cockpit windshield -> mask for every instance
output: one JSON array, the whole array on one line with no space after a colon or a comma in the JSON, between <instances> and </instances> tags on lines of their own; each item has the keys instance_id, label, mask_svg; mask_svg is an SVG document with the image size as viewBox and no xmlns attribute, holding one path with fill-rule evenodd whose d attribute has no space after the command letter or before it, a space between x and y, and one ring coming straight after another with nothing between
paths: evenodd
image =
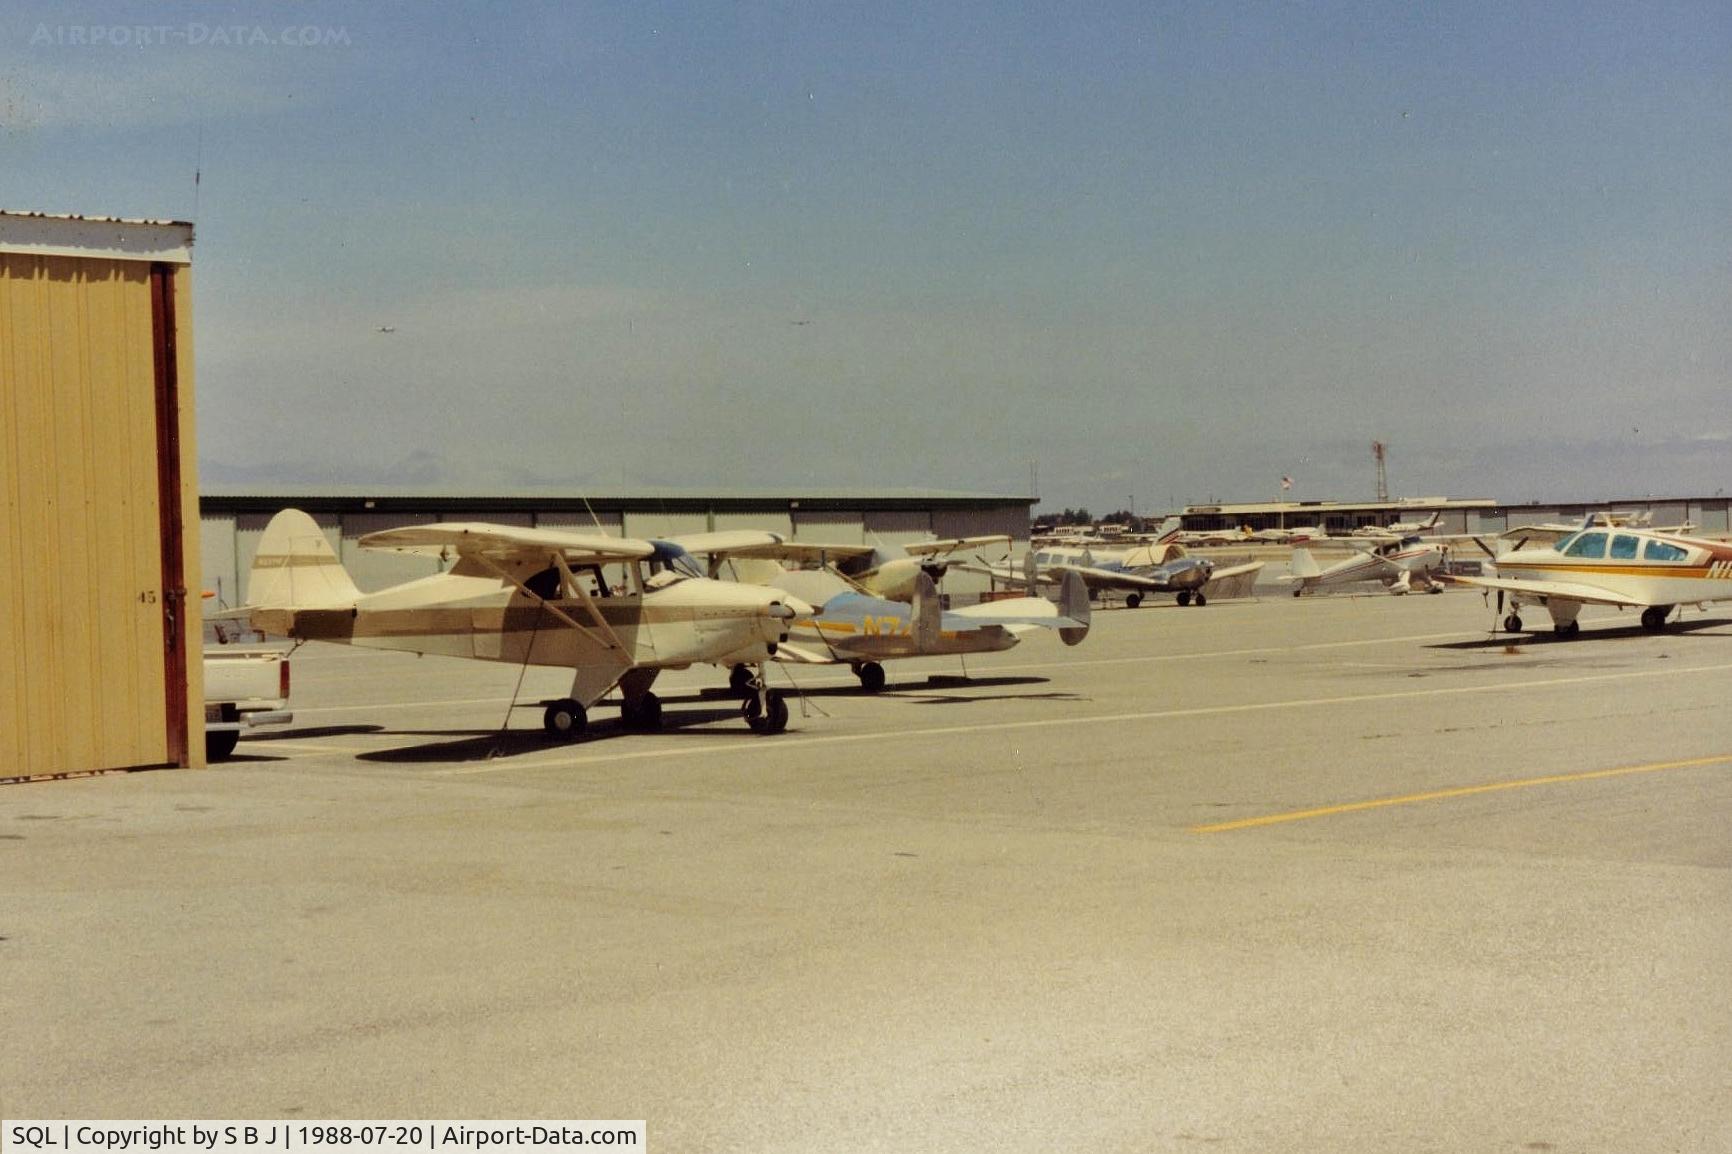
<instances>
[{"instance_id":1,"label":"cockpit windshield","mask_svg":"<svg viewBox=\"0 0 1732 1154\"><path fill-rule=\"evenodd\" d=\"M1566 548L1561 541L1558 551L1567 556L1588 559L1604 558L1606 551L1608 533L1603 531L1579 532L1569 542Z\"/></svg>"},{"instance_id":2,"label":"cockpit windshield","mask_svg":"<svg viewBox=\"0 0 1732 1154\"><path fill-rule=\"evenodd\" d=\"M653 588L660 588L677 580L689 578L702 578L706 576L705 570L691 554L672 542L658 540L651 542L656 550L648 560L648 565L651 576L647 583Z\"/></svg>"},{"instance_id":3,"label":"cockpit windshield","mask_svg":"<svg viewBox=\"0 0 1732 1154\"><path fill-rule=\"evenodd\" d=\"M1566 552L1571 545L1580 534L1579 532L1569 534L1557 541L1553 548L1556 552L1561 554Z\"/></svg>"}]
</instances>

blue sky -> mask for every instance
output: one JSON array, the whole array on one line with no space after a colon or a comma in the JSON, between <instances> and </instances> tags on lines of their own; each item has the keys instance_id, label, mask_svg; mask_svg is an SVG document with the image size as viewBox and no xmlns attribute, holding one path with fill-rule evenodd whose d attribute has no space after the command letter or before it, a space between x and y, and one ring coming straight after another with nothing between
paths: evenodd
<instances>
[{"instance_id":1,"label":"blue sky","mask_svg":"<svg viewBox=\"0 0 1732 1154\"><path fill-rule=\"evenodd\" d=\"M11 5L0 18L0 206L195 220L200 467L208 484L876 486L1025 491L1036 468L1045 505L1135 506L1272 497L1283 474L1301 498L1369 497L1372 438L1388 441L1394 492L1544 500L1714 493L1732 486L1732 12L1709 4L1215 4L854 6L795 4L306 5Z\"/></svg>"}]
</instances>

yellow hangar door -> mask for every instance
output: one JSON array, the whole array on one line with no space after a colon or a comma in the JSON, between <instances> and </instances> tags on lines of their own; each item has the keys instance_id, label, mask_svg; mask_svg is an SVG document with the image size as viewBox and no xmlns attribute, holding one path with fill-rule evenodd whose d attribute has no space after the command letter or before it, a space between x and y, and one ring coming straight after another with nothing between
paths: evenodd
<instances>
[{"instance_id":1,"label":"yellow hangar door","mask_svg":"<svg viewBox=\"0 0 1732 1154\"><path fill-rule=\"evenodd\" d=\"M0 780L133 767L189 764L188 611L183 571L180 362L175 266L146 259L109 259L0 251L0 590Z\"/></svg>"}]
</instances>

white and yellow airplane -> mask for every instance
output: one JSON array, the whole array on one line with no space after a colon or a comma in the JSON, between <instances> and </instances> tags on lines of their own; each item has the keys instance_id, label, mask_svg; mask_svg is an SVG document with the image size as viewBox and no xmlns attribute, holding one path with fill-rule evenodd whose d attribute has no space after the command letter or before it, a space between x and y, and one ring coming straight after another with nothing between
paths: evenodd
<instances>
[{"instance_id":1,"label":"white and yellow airplane","mask_svg":"<svg viewBox=\"0 0 1732 1154\"><path fill-rule=\"evenodd\" d=\"M1558 635L1573 636L1579 632L1578 613L1585 603L1640 609L1643 628L1659 631L1677 606L1732 599L1732 544L1631 527L1597 527L1591 518L1580 529L1549 546L1524 546L1495 558L1495 576L1456 576L1451 581L1497 591L1500 615L1507 596L1511 609L1501 623L1508 633L1523 630L1520 608L1528 603L1546 607Z\"/></svg>"},{"instance_id":2,"label":"white and yellow airplane","mask_svg":"<svg viewBox=\"0 0 1732 1154\"><path fill-rule=\"evenodd\" d=\"M779 663L848 664L867 692L882 690L887 678L881 662L901 658L998 652L1016 646L1023 635L1038 628L1057 632L1066 646L1079 645L1089 633L1091 616L1084 579L1073 573L1062 578L1059 603L1037 596L985 602L952 610L943 607L932 575L916 568L909 577L911 588L906 600L879 595L811 549L822 548L796 543L743 543L736 539L750 534L711 533L674 537L667 544L707 558L709 572L781 590L793 600L817 608L791 625L792 643L779 644L773 656ZM737 664L730 673L730 686L738 691L750 685L750 672ZM821 568L783 569L783 563L808 564L822 560ZM990 536L986 542L1007 540Z\"/></svg>"},{"instance_id":3,"label":"white and yellow airplane","mask_svg":"<svg viewBox=\"0 0 1732 1154\"><path fill-rule=\"evenodd\" d=\"M660 723L661 704L650 688L660 671L709 661L743 665L754 671L741 715L758 732L778 732L789 720L786 702L763 683L762 667L811 607L783 591L709 579L682 548L669 542L482 523L439 523L388 530L361 537L361 547L437 556L452 563L449 570L369 594L360 593L313 518L289 508L274 516L262 536L251 570L245 610L254 628L273 635L405 652L574 669L570 697L546 704L543 726L555 737L572 738L585 729L588 711L617 685L623 697L621 719L632 727L653 728ZM629 586L622 592L608 588L603 566L624 565ZM773 533L715 534L741 546L768 543Z\"/></svg>"},{"instance_id":4,"label":"white and yellow airplane","mask_svg":"<svg viewBox=\"0 0 1732 1154\"><path fill-rule=\"evenodd\" d=\"M793 623L793 643L779 646L775 659L787 663L848 664L867 692L882 690L887 678L881 662L900 658L997 652L1014 647L1026 633L1039 628L1056 632L1067 647L1082 643L1090 629L1091 615L1085 583L1075 574L1065 575L1058 604L1039 596L987 602L951 610L942 609L937 589L929 576L917 573L909 603L862 594L830 571L790 571L775 579L774 585L817 607L812 616ZM738 688L737 673L729 682Z\"/></svg>"}]
</instances>

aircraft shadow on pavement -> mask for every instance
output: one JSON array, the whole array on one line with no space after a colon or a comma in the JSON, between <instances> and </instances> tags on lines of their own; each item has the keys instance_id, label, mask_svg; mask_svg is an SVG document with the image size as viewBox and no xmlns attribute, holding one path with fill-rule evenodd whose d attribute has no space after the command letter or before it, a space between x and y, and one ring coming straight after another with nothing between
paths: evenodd
<instances>
[{"instance_id":1,"label":"aircraft shadow on pavement","mask_svg":"<svg viewBox=\"0 0 1732 1154\"><path fill-rule=\"evenodd\" d=\"M931 675L923 681L890 681L878 693L870 693L858 684L846 684L803 687L778 684L772 687L788 694L790 702L802 696L809 698L908 698L931 689L986 689L1020 685L1043 685L1051 683L1049 678L1034 676L991 676L971 677L952 675ZM740 700L739 696L729 689L703 689L696 696L664 697L664 702L729 699Z\"/></svg>"},{"instance_id":2,"label":"aircraft shadow on pavement","mask_svg":"<svg viewBox=\"0 0 1732 1154\"><path fill-rule=\"evenodd\" d=\"M1040 700L1077 701L1087 700L1082 696L1072 692L1054 690L1040 693L1002 694L974 694L964 695L923 693L919 694L898 695L916 705L958 705L1007 700L1028 701Z\"/></svg>"},{"instance_id":3,"label":"aircraft shadow on pavement","mask_svg":"<svg viewBox=\"0 0 1732 1154\"><path fill-rule=\"evenodd\" d=\"M1728 624L1727 619L1700 618L1692 620L1670 623L1661 631L1648 630L1637 623L1607 627L1594 623L1585 624L1581 632L1569 637L1557 635L1548 628L1513 634L1498 632L1479 639L1434 643L1425 648L1446 651L1493 651L1526 646L1577 645L1596 640L1636 637L1665 638L1670 637L1687 638L1704 631L1718 629Z\"/></svg>"},{"instance_id":4,"label":"aircraft shadow on pavement","mask_svg":"<svg viewBox=\"0 0 1732 1154\"><path fill-rule=\"evenodd\" d=\"M454 763L483 761L585 746L621 738L646 736L646 731L623 725L606 705L598 706L583 734L565 742L551 737L542 729L525 727L489 730L390 730L387 736L407 738L451 738L355 754L356 760L392 764ZM738 706L727 709L671 709L663 713L660 727L648 733L666 736L692 735L714 737L725 731L706 728L720 722L734 722L742 738L758 737L743 722Z\"/></svg>"},{"instance_id":5,"label":"aircraft shadow on pavement","mask_svg":"<svg viewBox=\"0 0 1732 1154\"><path fill-rule=\"evenodd\" d=\"M304 739L359 735L383 732L384 726L376 724L351 724L292 728L280 730L273 729L259 733L262 739L275 740L282 738Z\"/></svg>"}]
</instances>

